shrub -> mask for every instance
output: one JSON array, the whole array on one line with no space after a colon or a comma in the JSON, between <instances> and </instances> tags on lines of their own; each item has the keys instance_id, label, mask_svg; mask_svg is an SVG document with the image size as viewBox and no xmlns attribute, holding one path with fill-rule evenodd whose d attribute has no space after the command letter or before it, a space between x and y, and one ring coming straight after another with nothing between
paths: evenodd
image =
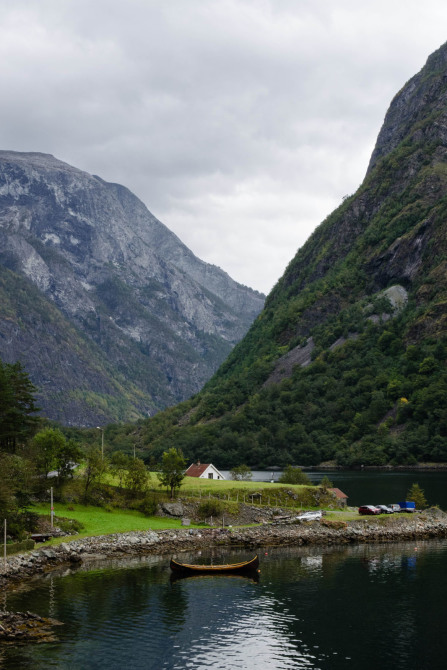
<instances>
[{"instance_id":1,"label":"shrub","mask_svg":"<svg viewBox=\"0 0 447 670\"><path fill-rule=\"evenodd\" d=\"M347 522L340 520L339 520L322 519L320 523L322 525L328 528L336 530L339 530L347 528Z\"/></svg>"},{"instance_id":2,"label":"shrub","mask_svg":"<svg viewBox=\"0 0 447 670\"><path fill-rule=\"evenodd\" d=\"M225 510L225 504L221 501L214 498L209 498L209 499L201 503L200 504L197 511L198 516L201 520L212 516L218 516L222 514Z\"/></svg>"},{"instance_id":3,"label":"shrub","mask_svg":"<svg viewBox=\"0 0 447 670\"><path fill-rule=\"evenodd\" d=\"M70 534L75 534L79 533L84 529L84 525L79 521L74 519L70 519L62 517L54 517L54 524L64 532Z\"/></svg>"},{"instance_id":4,"label":"shrub","mask_svg":"<svg viewBox=\"0 0 447 670\"><path fill-rule=\"evenodd\" d=\"M151 516L155 515L157 507L157 499L155 495L147 493L138 505L138 509L146 516Z\"/></svg>"},{"instance_id":5,"label":"shrub","mask_svg":"<svg viewBox=\"0 0 447 670\"><path fill-rule=\"evenodd\" d=\"M246 465L242 464L242 465L234 467L230 472L231 477L233 480L240 481L240 480L244 481L248 481L252 479L252 472L250 468Z\"/></svg>"}]
</instances>

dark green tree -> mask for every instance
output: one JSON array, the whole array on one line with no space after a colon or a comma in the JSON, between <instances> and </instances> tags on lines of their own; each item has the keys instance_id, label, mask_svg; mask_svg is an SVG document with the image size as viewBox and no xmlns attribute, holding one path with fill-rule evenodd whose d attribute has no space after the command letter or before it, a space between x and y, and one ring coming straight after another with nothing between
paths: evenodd
<instances>
[{"instance_id":1,"label":"dark green tree","mask_svg":"<svg viewBox=\"0 0 447 670\"><path fill-rule=\"evenodd\" d=\"M128 455L121 451L115 451L112 455L110 459L110 469L112 474L118 478L120 488L123 488L124 480L126 476L128 470L130 466L131 459Z\"/></svg>"},{"instance_id":2,"label":"dark green tree","mask_svg":"<svg viewBox=\"0 0 447 670\"><path fill-rule=\"evenodd\" d=\"M29 511L33 489L36 480L35 471L30 460L15 454L0 453L0 517L7 520L8 533L17 538L21 538L26 530L30 531L34 529L34 525L36 521L36 515Z\"/></svg>"},{"instance_id":3,"label":"dark green tree","mask_svg":"<svg viewBox=\"0 0 447 670\"><path fill-rule=\"evenodd\" d=\"M186 464L182 451L173 447L163 453L161 463L160 470L157 474L161 486L165 486L170 489L170 495L172 499L176 490L180 488L184 475Z\"/></svg>"},{"instance_id":4,"label":"dark green tree","mask_svg":"<svg viewBox=\"0 0 447 670\"><path fill-rule=\"evenodd\" d=\"M12 364L3 364L0 360L0 448L7 451L14 452L18 443L26 440L35 429L39 421L39 417L33 416L39 409L35 403L36 388L29 379L20 362Z\"/></svg>"},{"instance_id":5,"label":"dark green tree","mask_svg":"<svg viewBox=\"0 0 447 670\"><path fill-rule=\"evenodd\" d=\"M58 429L52 428L46 428L35 435L33 439L33 444L35 451L35 459L38 469L46 478L49 472L57 467L57 456L62 453L66 446L66 439L62 432Z\"/></svg>"},{"instance_id":6,"label":"dark green tree","mask_svg":"<svg viewBox=\"0 0 447 670\"><path fill-rule=\"evenodd\" d=\"M144 461L138 458L129 459L128 469L124 479L127 490L131 496L136 497L143 495L147 491L150 474L147 469Z\"/></svg>"},{"instance_id":7,"label":"dark green tree","mask_svg":"<svg viewBox=\"0 0 447 670\"><path fill-rule=\"evenodd\" d=\"M107 459L102 456L101 450L95 447L90 447L87 452L85 464L84 479L84 498L86 501L94 488L100 486L102 480L108 469L108 464Z\"/></svg>"},{"instance_id":8,"label":"dark green tree","mask_svg":"<svg viewBox=\"0 0 447 670\"><path fill-rule=\"evenodd\" d=\"M55 464L58 474L58 484L60 485L67 480L73 478L74 466L79 464L83 456L82 450L77 442L73 438L66 440L61 445L57 451L55 460Z\"/></svg>"},{"instance_id":9,"label":"dark green tree","mask_svg":"<svg viewBox=\"0 0 447 670\"><path fill-rule=\"evenodd\" d=\"M406 500L410 501L415 502L416 509L425 509L428 505L423 489L417 483L413 483L407 493Z\"/></svg>"}]
</instances>

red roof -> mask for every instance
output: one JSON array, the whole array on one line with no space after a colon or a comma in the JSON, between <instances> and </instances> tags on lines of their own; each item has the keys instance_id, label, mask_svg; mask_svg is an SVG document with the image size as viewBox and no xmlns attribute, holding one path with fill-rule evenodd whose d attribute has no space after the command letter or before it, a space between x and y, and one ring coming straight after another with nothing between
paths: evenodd
<instances>
[{"instance_id":1,"label":"red roof","mask_svg":"<svg viewBox=\"0 0 447 670\"><path fill-rule=\"evenodd\" d=\"M348 497L347 495L342 492L339 488L329 488L328 490L334 494L337 499L347 499Z\"/></svg>"},{"instance_id":2,"label":"red roof","mask_svg":"<svg viewBox=\"0 0 447 670\"><path fill-rule=\"evenodd\" d=\"M186 476L195 477L200 477L209 466L211 464L206 464L194 463L196 464L192 464L186 471L185 474Z\"/></svg>"}]
</instances>

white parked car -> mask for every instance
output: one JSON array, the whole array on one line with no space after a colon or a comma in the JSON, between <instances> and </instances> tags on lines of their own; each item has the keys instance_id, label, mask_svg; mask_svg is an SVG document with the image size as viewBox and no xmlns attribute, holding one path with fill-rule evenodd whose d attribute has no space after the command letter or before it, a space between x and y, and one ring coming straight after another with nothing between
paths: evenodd
<instances>
[{"instance_id":1,"label":"white parked car","mask_svg":"<svg viewBox=\"0 0 447 670\"><path fill-rule=\"evenodd\" d=\"M322 512L319 510L316 511L311 511L305 512L299 515L299 516L295 518L300 521L305 521L318 520L322 518Z\"/></svg>"},{"instance_id":2,"label":"white parked car","mask_svg":"<svg viewBox=\"0 0 447 670\"><path fill-rule=\"evenodd\" d=\"M401 510L400 505L398 504L389 504L388 507L394 511L392 512L400 512Z\"/></svg>"}]
</instances>

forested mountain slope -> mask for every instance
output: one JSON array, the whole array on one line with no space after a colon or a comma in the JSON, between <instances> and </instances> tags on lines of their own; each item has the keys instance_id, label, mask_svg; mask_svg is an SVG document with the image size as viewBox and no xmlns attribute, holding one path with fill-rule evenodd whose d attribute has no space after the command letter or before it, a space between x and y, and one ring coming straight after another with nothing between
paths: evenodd
<instances>
[{"instance_id":1,"label":"forested mountain slope","mask_svg":"<svg viewBox=\"0 0 447 670\"><path fill-rule=\"evenodd\" d=\"M263 306L264 296L233 281L224 271L200 260L125 187L106 182L46 154L0 151L0 359L9 364L20 360L38 389L38 402L45 415L68 425L93 426L114 420L134 420L190 397L202 387L246 331Z\"/></svg>"},{"instance_id":2,"label":"forested mountain slope","mask_svg":"<svg viewBox=\"0 0 447 670\"><path fill-rule=\"evenodd\" d=\"M267 299L263 312L200 394L191 401L155 417L141 426L141 446L155 454L174 444L183 448L187 456L230 466L239 463L266 467L291 463L308 465L334 459L344 465L447 461L447 44L429 58L424 68L404 86L392 102L379 135L364 182L355 194L347 198L316 230L292 260L285 273Z\"/></svg>"}]
</instances>

